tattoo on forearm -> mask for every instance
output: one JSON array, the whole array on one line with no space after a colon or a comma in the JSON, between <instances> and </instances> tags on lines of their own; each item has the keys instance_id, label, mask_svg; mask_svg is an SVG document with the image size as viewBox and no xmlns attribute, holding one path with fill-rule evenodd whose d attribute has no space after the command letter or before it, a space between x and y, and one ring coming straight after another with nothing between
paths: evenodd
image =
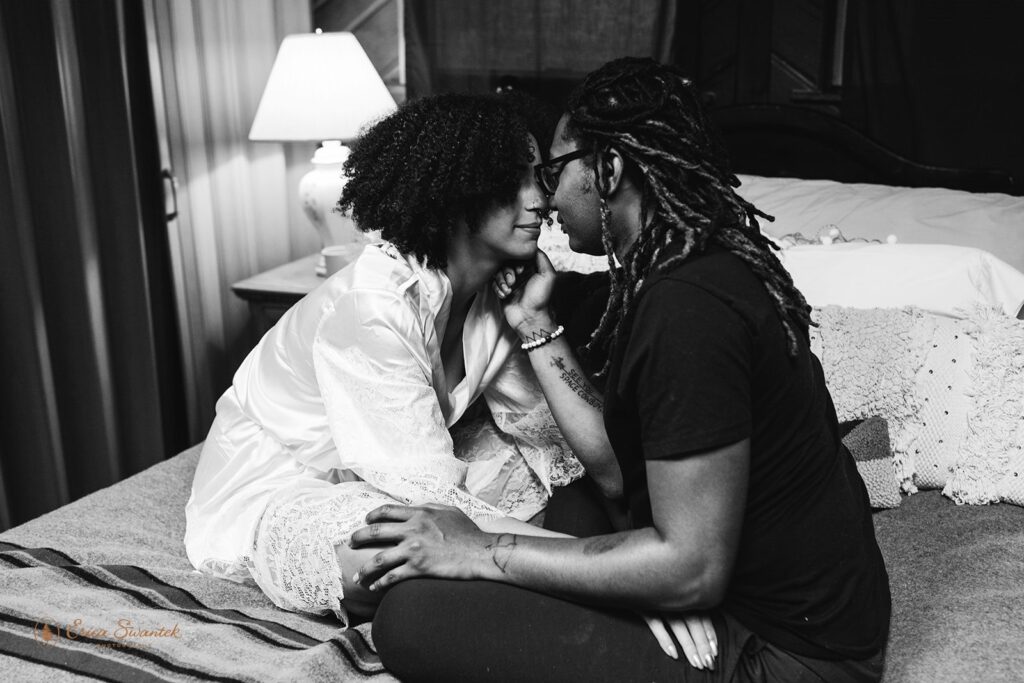
<instances>
[{"instance_id":1,"label":"tattoo on forearm","mask_svg":"<svg viewBox=\"0 0 1024 683\"><path fill-rule=\"evenodd\" d=\"M626 539L625 534L617 534L615 535L594 537L588 540L585 544L583 550L584 555L596 555L608 552L620 546Z\"/></svg>"},{"instance_id":2,"label":"tattoo on forearm","mask_svg":"<svg viewBox=\"0 0 1024 683\"><path fill-rule=\"evenodd\" d=\"M491 551L491 557L494 564L503 574L507 573L506 569L513 553L517 545L517 538L515 534L503 533L496 538L493 543L488 544L485 548Z\"/></svg>"},{"instance_id":3,"label":"tattoo on forearm","mask_svg":"<svg viewBox=\"0 0 1024 683\"><path fill-rule=\"evenodd\" d=\"M586 378L574 368L567 367L563 357L557 356L551 360L551 365L560 371L560 378L569 388L588 404L599 410L603 410L603 402L601 397L590 385Z\"/></svg>"}]
</instances>

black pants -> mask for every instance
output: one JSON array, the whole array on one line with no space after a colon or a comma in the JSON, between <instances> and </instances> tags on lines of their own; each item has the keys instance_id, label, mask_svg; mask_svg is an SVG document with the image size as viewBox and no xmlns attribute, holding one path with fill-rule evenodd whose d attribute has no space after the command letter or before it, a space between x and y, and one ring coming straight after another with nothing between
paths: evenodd
<instances>
[{"instance_id":1,"label":"black pants","mask_svg":"<svg viewBox=\"0 0 1024 683\"><path fill-rule=\"evenodd\" d=\"M399 583L382 600L373 624L373 640L385 666L403 681L531 681L756 681L861 683L881 679L883 654L861 662L836 662L799 657L767 643L723 611L713 615L719 650L715 671L696 671L682 655L678 661L665 655L642 619L632 612L596 608L495 582L421 579ZM584 483L565 488L549 507L544 525L568 532L602 533L601 506L587 491Z\"/></svg>"}]
</instances>

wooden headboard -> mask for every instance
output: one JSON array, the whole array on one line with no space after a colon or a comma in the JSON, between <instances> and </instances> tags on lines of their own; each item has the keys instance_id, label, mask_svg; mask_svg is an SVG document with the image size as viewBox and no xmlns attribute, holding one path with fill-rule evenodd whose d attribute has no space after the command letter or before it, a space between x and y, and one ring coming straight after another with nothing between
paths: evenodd
<instances>
[{"instance_id":1,"label":"wooden headboard","mask_svg":"<svg viewBox=\"0 0 1024 683\"><path fill-rule=\"evenodd\" d=\"M883 184L912 187L939 187L977 192L999 192L1017 195L1024 194L1024 187L1005 171L943 168L915 163L876 143L840 119L810 109L784 105L736 105L711 110L710 115L721 131L736 173L776 177L789 177Z\"/></svg>"}]
</instances>

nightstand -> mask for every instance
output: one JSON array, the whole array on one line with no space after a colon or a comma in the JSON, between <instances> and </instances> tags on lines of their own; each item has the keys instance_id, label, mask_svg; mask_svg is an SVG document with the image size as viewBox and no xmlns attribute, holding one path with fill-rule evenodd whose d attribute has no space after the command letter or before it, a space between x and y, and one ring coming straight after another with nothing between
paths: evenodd
<instances>
[{"instance_id":1,"label":"nightstand","mask_svg":"<svg viewBox=\"0 0 1024 683\"><path fill-rule=\"evenodd\" d=\"M248 303L258 335L262 337L294 303L325 281L325 278L315 275L315 268L318 254L313 254L242 280L232 285L233 292Z\"/></svg>"}]
</instances>

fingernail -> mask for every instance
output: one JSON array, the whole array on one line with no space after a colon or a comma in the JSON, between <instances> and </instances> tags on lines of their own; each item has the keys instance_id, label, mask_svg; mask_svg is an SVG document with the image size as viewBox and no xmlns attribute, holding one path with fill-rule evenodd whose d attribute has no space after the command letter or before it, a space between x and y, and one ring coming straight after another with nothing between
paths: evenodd
<instances>
[{"instance_id":1,"label":"fingernail","mask_svg":"<svg viewBox=\"0 0 1024 683\"><path fill-rule=\"evenodd\" d=\"M678 659L678 653L677 649L673 646L670 646L670 647L668 651L669 656L673 659L676 660Z\"/></svg>"},{"instance_id":2,"label":"fingernail","mask_svg":"<svg viewBox=\"0 0 1024 683\"><path fill-rule=\"evenodd\" d=\"M352 580L354 583L358 583L360 578L360 574L358 572L353 575Z\"/></svg>"},{"instance_id":3,"label":"fingernail","mask_svg":"<svg viewBox=\"0 0 1024 683\"><path fill-rule=\"evenodd\" d=\"M715 641L711 641L710 644L711 649L714 656L717 657L718 653L717 643Z\"/></svg>"},{"instance_id":4,"label":"fingernail","mask_svg":"<svg viewBox=\"0 0 1024 683\"><path fill-rule=\"evenodd\" d=\"M710 654L706 654L704 660L707 665L708 669L714 671L714 657Z\"/></svg>"},{"instance_id":5,"label":"fingernail","mask_svg":"<svg viewBox=\"0 0 1024 683\"><path fill-rule=\"evenodd\" d=\"M702 670L704 667L700 662L697 656L693 656L695 657L689 659L692 666L697 669Z\"/></svg>"}]
</instances>

